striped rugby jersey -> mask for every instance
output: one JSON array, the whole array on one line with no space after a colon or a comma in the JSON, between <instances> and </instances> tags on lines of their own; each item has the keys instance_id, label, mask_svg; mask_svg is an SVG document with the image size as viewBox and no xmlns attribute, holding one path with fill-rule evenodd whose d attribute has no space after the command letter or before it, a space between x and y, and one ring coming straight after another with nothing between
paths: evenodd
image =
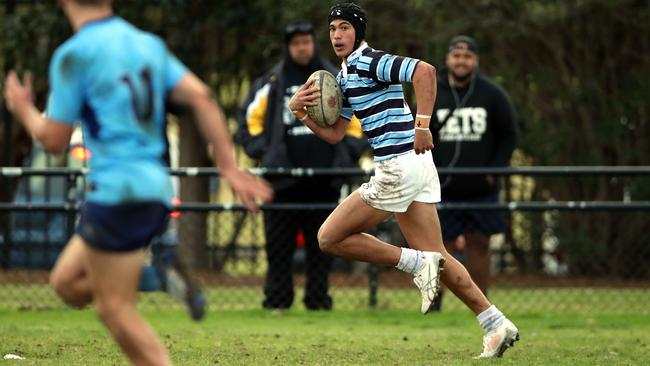
<instances>
[{"instance_id":1,"label":"striped rugby jersey","mask_svg":"<svg viewBox=\"0 0 650 366\"><path fill-rule=\"evenodd\" d=\"M343 92L343 108L340 116L349 120L355 115L360 121L362 127L373 149L374 161L382 161L406 153L413 149L414 136L414 123L411 111L405 99L401 82L412 82L414 71L419 60L410 58L391 55L371 48L364 42L360 47L348 56L347 65L343 62L342 69L337 76L337 80Z\"/></svg>"}]
</instances>

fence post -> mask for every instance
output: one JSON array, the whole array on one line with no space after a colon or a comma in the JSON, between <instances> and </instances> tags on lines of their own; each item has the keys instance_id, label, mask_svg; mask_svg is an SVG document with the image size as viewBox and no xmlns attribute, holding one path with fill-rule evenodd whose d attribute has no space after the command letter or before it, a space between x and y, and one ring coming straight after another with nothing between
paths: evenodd
<instances>
[{"instance_id":1,"label":"fence post","mask_svg":"<svg viewBox=\"0 0 650 366\"><path fill-rule=\"evenodd\" d=\"M369 276L369 308L374 309L377 305L378 275L378 266L374 264L370 264L368 268Z\"/></svg>"},{"instance_id":2,"label":"fence post","mask_svg":"<svg viewBox=\"0 0 650 366\"><path fill-rule=\"evenodd\" d=\"M75 172L69 172L66 176L66 182L65 186L66 194L66 229L67 239L71 238L74 233L76 216L76 204L77 200L76 193L76 180L77 176Z\"/></svg>"},{"instance_id":3,"label":"fence post","mask_svg":"<svg viewBox=\"0 0 650 366\"><path fill-rule=\"evenodd\" d=\"M5 104L1 102L0 109L4 132L3 151L0 155L4 157L0 162L0 166L11 166L13 151L12 140L13 122L11 114ZM0 267L8 270L10 261L9 258L11 251L12 243L11 212L7 212L6 215L2 213L3 218L7 219L6 225L0 225L3 229L4 241L2 247L2 255L0 259ZM12 55L7 46L4 55L4 71L5 75L14 67ZM8 0L4 2L5 8L5 17L9 17L13 15L15 11L15 0ZM9 191L11 186L8 176L2 176L0 187L4 190ZM7 31L7 26L3 25L4 31Z\"/></svg>"},{"instance_id":4,"label":"fence post","mask_svg":"<svg viewBox=\"0 0 650 366\"><path fill-rule=\"evenodd\" d=\"M13 236L12 229L12 214L13 213L9 212L5 215L8 221L6 225L3 225L3 233L4 239L2 247L2 255L0 261L1 261L0 265L2 269L9 269L10 265L10 258L11 250L13 246L13 242L12 237Z\"/></svg>"}]
</instances>

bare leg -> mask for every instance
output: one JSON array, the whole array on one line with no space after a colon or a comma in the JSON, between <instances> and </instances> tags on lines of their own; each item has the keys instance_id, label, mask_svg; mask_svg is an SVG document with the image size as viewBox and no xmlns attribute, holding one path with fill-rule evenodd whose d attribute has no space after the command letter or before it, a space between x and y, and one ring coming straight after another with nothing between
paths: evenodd
<instances>
[{"instance_id":1,"label":"bare leg","mask_svg":"<svg viewBox=\"0 0 650 366\"><path fill-rule=\"evenodd\" d=\"M413 202L405 213L396 214L400 227L410 247L414 249L429 251L434 251L442 253L446 260L442 274L442 282L477 315L492 305L487 299L472 280L465 267L455 259L447 252L443 243L437 211L434 205L420 202Z\"/></svg>"},{"instance_id":2,"label":"bare leg","mask_svg":"<svg viewBox=\"0 0 650 366\"><path fill-rule=\"evenodd\" d=\"M88 273L85 267L85 261L81 260L85 253L86 249L82 239L75 234L70 240L59 257L50 275L50 285L67 304L79 307L83 307L92 302L92 293Z\"/></svg>"},{"instance_id":3,"label":"bare leg","mask_svg":"<svg viewBox=\"0 0 650 366\"><path fill-rule=\"evenodd\" d=\"M319 246L324 253L349 259L379 264L394 266L398 264L401 253L401 249L382 241L371 235L361 232L377 225L391 215L391 213L374 208L365 203L360 197L358 192L353 192L333 211L320 228L318 235Z\"/></svg>"},{"instance_id":4,"label":"bare leg","mask_svg":"<svg viewBox=\"0 0 650 366\"><path fill-rule=\"evenodd\" d=\"M453 252L455 251L455 241L445 241L447 242L443 242L443 244L447 252L447 254L445 255L445 259L448 256L453 256ZM443 288L446 286L440 286Z\"/></svg>"},{"instance_id":5,"label":"bare leg","mask_svg":"<svg viewBox=\"0 0 650 366\"><path fill-rule=\"evenodd\" d=\"M469 273L474 281L485 295L487 292L490 280L490 261L489 236L476 233L466 234L465 261Z\"/></svg>"},{"instance_id":6,"label":"bare leg","mask_svg":"<svg viewBox=\"0 0 650 366\"><path fill-rule=\"evenodd\" d=\"M87 247L87 264L93 289L96 311L99 317L123 351L135 365L172 365L168 354L155 333L140 316L136 309L137 289L146 253L143 249L124 253L100 251Z\"/></svg>"},{"instance_id":7,"label":"bare leg","mask_svg":"<svg viewBox=\"0 0 650 366\"><path fill-rule=\"evenodd\" d=\"M452 240L454 241L448 241L442 243L444 244L446 251L447 249L448 256L453 256L455 251L457 250L456 247L456 240Z\"/></svg>"}]
</instances>

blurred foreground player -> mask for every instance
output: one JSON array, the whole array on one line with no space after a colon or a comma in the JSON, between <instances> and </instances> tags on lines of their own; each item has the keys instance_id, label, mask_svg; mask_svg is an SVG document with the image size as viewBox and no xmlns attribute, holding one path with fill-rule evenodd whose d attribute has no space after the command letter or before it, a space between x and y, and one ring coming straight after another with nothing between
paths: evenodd
<instances>
[{"instance_id":1,"label":"blurred foreground player","mask_svg":"<svg viewBox=\"0 0 650 366\"><path fill-rule=\"evenodd\" d=\"M172 185L162 158L165 147L164 139L165 97L169 96L172 102L189 107L195 114L200 128L215 150L216 162L222 174L248 209L256 210L256 200L268 201L273 193L266 183L237 169L231 153L231 144L222 112L212 99L208 88L167 50L164 42L154 35L139 30L112 13L111 0L58 0L76 33L57 49L50 63L50 97L47 108L48 117L43 117L32 102L31 75L26 74L22 82L13 70L6 78L5 97L10 110L49 152L62 152L68 146L75 121L81 120L87 146L93 153L90 163L89 189L76 232L60 256L51 274L50 282L61 298L70 305L84 306L93 301L98 316L129 359L136 365L171 365L168 354L155 333L136 311L137 287L146 253L144 249L155 235L164 229L172 193Z\"/></svg>"}]
</instances>

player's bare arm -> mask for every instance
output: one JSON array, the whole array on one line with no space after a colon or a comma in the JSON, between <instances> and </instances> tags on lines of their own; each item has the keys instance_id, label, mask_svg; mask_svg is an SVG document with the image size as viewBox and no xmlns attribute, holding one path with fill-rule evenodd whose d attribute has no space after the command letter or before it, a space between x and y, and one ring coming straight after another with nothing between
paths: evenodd
<instances>
[{"instance_id":1,"label":"player's bare arm","mask_svg":"<svg viewBox=\"0 0 650 366\"><path fill-rule=\"evenodd\" d=\"M415 132L414 149L417 155L433 149L433 141L429 126L431 117L430 114L433 108L437 93L435 68L431 65L421 60L417 65L413 77L413 86L415 90L417 106L417 110L415 122Z\"/></svg>"},{"instance_id":2,"label":"player's bare arm","mask_svg":"<svg viewBox=\"0 0 650 366\"><path fill-rule=\"evenodd\" d=\"M341 141L345 135L348 125L350 121L340 116L332 126L325 128L318 125L310 118L305 108L307 106L314 106L319 104L315 100L320 96L319 87L310 87L315 79L310 79L298 89L289 102L289 108L292 112L303 124L311 129L318 137L331 144L335 144Z\"/></svg>"},{"instance_id":3,"label":"player's bare arm","mask_svg":"<svg viewBox=\"0 0 650 366\"><path fill-rule=\"evenodd\" d=\"M171 95L171 100L182 105L190 106L194 113L200 129L203 135L213 146L216 163L220 170L222 175L228 182L241 200L243 205L252 212L257 212L256 199L267 203L272 197L272 190L267 182L239 169L236 164L232 152L233 148L226 125L224 113L219 106L212 98L208 87L193 73L187 73L181 80Z\"/></svg>"},{"instance_id":4,"label":"player's bare arm","mask_svg":"<svg viewBox=\"0 0 650 366\"><path fill-rule=\"evenodd\" d=\"M35 139L41 143L46 151L53 153L63 153L69 144L73 129L70 125L54 121L43 116L33 103L32 80L32 76L30 72L26 72L21 83L21 81L15 71L10 71L6 79L5 86L5 98L8 109L16 116Z\"/></svg>"}]
</instances>

